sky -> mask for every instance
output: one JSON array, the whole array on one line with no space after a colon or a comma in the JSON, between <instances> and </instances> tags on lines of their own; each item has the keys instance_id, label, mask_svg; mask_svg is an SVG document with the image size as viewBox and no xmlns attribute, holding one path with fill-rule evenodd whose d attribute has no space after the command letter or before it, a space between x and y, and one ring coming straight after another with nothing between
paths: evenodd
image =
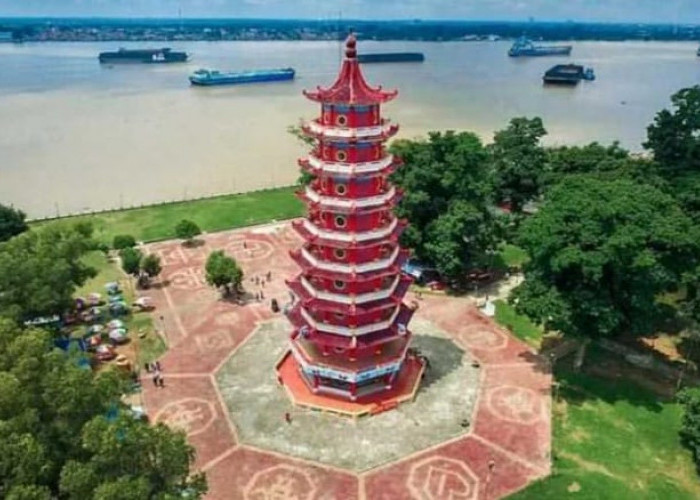
<instances>
[{"instance_id":1,"label":"sky","mask_svg":"<svg viewBox=\"0 0 700 500\"><path fill-rule=\"evenodd\" d=\"M340 12L344 19L451 19L484 20L527 20L531 18L538 20L624 22L700 23L700 0L0 0L0 17L14 16L129 17L178 17L180 11L182 17L265 18L297 18L322 19L337 18Z\"/></svg>"}]
</instances>

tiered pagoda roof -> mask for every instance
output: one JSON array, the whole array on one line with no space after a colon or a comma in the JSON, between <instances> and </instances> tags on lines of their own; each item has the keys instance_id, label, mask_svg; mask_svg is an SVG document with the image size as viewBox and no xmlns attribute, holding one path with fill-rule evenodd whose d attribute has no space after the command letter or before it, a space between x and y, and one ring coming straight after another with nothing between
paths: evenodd
<instances>
[{"instance_id":1,"label":"tiered pagoda roof","mask_svg":"<svg viewBox=\"0 0 700 500\"><path fill-rule=\"evenodd\" d=\"M383 90L381 86L371 87L364 78L357 58L356 45L356 39L354 35L350 35L346 42L345 58L343 62L339 76L331 87L325 88L318 86L315 91L304 91L304 95L314 101L327 104L331 103L349 105L370 105L388 102L398 95L398 90L388 91Z\"/></svg>"}]
</instances>

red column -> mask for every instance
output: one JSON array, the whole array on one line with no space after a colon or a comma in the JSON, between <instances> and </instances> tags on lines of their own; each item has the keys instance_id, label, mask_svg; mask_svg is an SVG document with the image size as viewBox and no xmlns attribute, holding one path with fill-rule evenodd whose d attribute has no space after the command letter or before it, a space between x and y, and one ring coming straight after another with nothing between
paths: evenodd
<instances>
[{"instance_id":1,"label":"red column","mask_svg":"<svg viewBox=\"0 0 700 500\"><path fill-rule=\"evenodd\" d=\"M319 385L319 377L316 373L315 375L314 373L313 384L314 389L317 389Z\"/></svg>"},{"instance_id":2,"label":"red column","mask_svg":"<svg viewBox=\"0 0 700 500\"><path fill-rule=\"evenodd\" d=\"M353 400L356 396L357 389L357 385L355 382L351 382L350 385L350 391L351 397Z\"/></svg>"}]
</instances>

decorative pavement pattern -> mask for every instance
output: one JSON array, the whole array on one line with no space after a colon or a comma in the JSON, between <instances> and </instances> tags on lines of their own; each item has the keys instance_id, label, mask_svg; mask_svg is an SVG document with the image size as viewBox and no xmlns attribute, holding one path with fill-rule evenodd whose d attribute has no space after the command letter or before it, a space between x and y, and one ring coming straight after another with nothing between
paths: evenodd
<instances>
[{"instance_id":1,"label":"decorative pavement pattern","mask_svg":"<svg viewBox=\"0 0 700 500\"><path fill-rule=\"evenodd\" d=\"M480 364L477 392L468 428L457 432L457 436L370 468L342 468L317 459L301 458L251 444L236 426L228 411L235 414L236 400L224 399L217 383L217 373L256 332L264 331L269 322L283 317L270 311L270 300L275 297L281 305L290 300L284 281L298 271L287 252L301 244L288 223L204 235L200 247L186 248L177 240L150 244L144 248L162 258L161 283L147 292L154 299L156 324L165 335L169 349L161 359L166 388L158 389L144 379L144 402L151 419L184 431L197 451L196 467L207 473L209 488L208 499L291 500L365 500L383 499L468 500L501 498L550 473L550 396L551 376L546 362L479 312L468 300L441 296L423 296L415 318L448 334L452 342ZM208 253L222 248L242 265L246 277L244 286L248 294L245 306L221 299L218 292L205 285L203 267ZM297 424L307 410L294 410L290 424L279 414L279 428ZM273 278L263 286L250 279L268 274ZM250 392L256 391L258 381L250 380ZM254 294L262 292L265 299L256 302ZM358 447L372 446L372 442L357 442ZM341 417L322 415L327 420ZM411 441L410 433L401 439Z\"/></svg>"}]
</instances>

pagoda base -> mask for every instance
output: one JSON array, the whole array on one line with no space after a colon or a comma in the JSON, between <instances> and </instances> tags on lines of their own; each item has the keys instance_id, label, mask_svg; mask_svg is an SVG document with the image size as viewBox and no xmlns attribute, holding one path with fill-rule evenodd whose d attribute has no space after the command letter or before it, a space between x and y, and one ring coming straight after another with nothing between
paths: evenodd
<instances>
[{"instance_id":1,"label":"pagoda base","mask_svg":"<svg viewBox=\"0 0 700 500\"><path fill-rule=\"evenodd\" d=\"M276 367L278 379L285 389L292 402L296 405L326 412L330 412L351 417L357 417L376 414L395 408L401 403L413 400L416 394L425 369L424 363L417 357L410 355L406 357L401 369L395 378L391 388L367 395L359 396L353 401L337 396L320 392L314 392L300 372L300 367L291 352L287 351L278 363Z\"/></svg>"}]
</instances>

